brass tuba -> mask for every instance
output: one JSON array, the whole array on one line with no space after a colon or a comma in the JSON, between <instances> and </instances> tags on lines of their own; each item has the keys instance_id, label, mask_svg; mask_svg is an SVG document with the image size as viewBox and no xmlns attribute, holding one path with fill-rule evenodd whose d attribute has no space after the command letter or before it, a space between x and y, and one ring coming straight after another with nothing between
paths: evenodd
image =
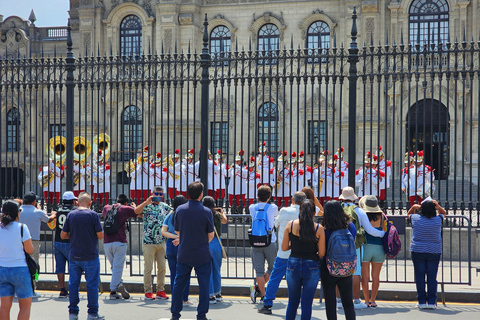
<instances>
[{"instance_id":1,"label":"brass tuba","mask_svg":"<svg viewBox=\"0 0 480 320\"><path fill-rule=\"evenodd\" d=\"M135 164L131 158L129 162L125 164L125 166L124 170L129 174L131 174L135 171L136 167L137 166Z\"/></svg>"},{"instance_id":2,"label":"brass tuba","mask_svg":"<svg viewBox=\"0 0 480 320\"><path fill-rule=\"evenodd\" d=\"M74 139L74 160L80 163L80 166L83 166L85 164L86 158L90 155L91 151L91 146L90 144L85 138L76 136Z\"/></svg>"},{"instance_id":3,"label":"brass tuba","mask_svg":"<svg viewBox=\"0 0 480 320\"><path fill-rule=\"evenodd\" d=\"M46 148L46 152L47 152L49 158L53 160L56 166L60 167L64 162L66 159L66 138L62 136L55 136L49 140L49 142Z\"/></svg>"},{"instance_id":4,"label":"brass tuba","mask_svg":"<svg viewBox=\"0 0 480 320\"><path fill-rule=\"evenodd\" d=\"M109 157L110 151L110 138L108 134L104 133L98 135L94 137L93 142L93 151L96 156L101 149L104 155L104 161L107 162Z\"/></svg>"}]
</instances>

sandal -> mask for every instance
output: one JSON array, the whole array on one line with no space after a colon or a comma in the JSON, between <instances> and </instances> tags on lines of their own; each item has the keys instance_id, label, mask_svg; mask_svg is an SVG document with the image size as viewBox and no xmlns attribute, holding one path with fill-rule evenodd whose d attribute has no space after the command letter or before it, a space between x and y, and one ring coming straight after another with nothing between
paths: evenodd
<instances>
[{"instance_id":1,"label":"sandal","mask_svg":"<svg viewBox=\"0 0 480 320\"><path fill-rule=\"evenodd\" d=\"M369 302L365 302L365 303L369 309L370 306L371 308L371 303Z\"/></svg>"},{"instance_id":2,"label":"sandal","mask_svg":"<svg viewBox=\"0 0 480 320\"><path fill-rule=\"evenodd\" d=\"M374 308L378 307L376 306L378 305L374 302L369 302L369 307Z\"/></svg>"}]
</instances>

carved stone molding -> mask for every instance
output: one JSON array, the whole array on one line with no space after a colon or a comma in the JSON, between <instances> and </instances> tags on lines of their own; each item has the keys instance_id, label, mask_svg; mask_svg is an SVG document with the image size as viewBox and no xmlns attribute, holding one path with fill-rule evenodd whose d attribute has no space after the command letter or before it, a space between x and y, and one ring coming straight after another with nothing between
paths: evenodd
<instances>
[{"instance_id":1,"label":"carved stone molding","mask_svg":"<svg viewBox=\"0 0 480 320\"><path fill-rule=\"evenodd\" d=\"M378 11L378 5L377 0L364 0L361 5L362 13L377 13Z\"/></svg>"},{"instance_id":2,"label":"carved stone molding","mask_svg":"<svg viewBox=\"0 0 480 320\"><path fill-rule=\"evenodd\" d=\"M213 96L209 103L209 111L211 116L213 117L214 112L217 116L221 115L222 109L224 113L230 112L230 113L235 111L235 107L233 95L230 99L230 104L228 99L224 95L222 98L221 90L217 90L217 94Z\"/></svg>"},{"instance_id":3,"label":"carved stone molding","mask_svg":"<svg viewBox=\"0 0 480 320\"><path fill-rule=\"evenodd\" d=\"M171 52L172 50L173 32L174 31L170 28L166 28L165 30L164 28L164 43L163 41L164 49L165 53Z\"/></svg>"},{"instance_id":4,"label":"carved stone molding","mask_svg":"<svg viewBox=\"0 0 480 320\"><path fill-rule=\"evenodd\" d=\"M184 14L179 14L178 19L180 25L192 25L193 23L193 13L182 13Z\"/></svg>"},{"instance_id":5,"label":"carved stone molding","mask_svg":"<svg viewBox=\"0 0 480 320\"><path fill-rule=\"evenodd\" d=\"M335 33L335 29L337 25L337 23L335 23L333 19L332 19L321 10L317 9L316 9L299 24L298 26L301 31L302 39L305 40L307 31L311 24L317 21L322 21L326 23L329 27L330 31L330 36L333 37Z\"/></svg>"},{"instance_id":6,"label":"carved stone molding","mask_svg":"<svg viewBox=\"0 0 480 320\"><path fill-rule=\"evenodd\" d=\"M209 34L218 26L223 25L227 27L229 29L231 37L231 43L233 44L235 41L235 34L237 30L237 29L232 22L223 15L221 14L217 14L209 21L208 30ZM200 30L203 34L203 30L201 27Z\"/></svg>"},{"instance_id":7,"label":"carved stone molding","mask_svg":"<svg viewBox=\"0 0 480 320\"><path fill-rule=\"evenodd\" d=\"M284 41L284 31L287 27L284 21L283 16L283 12L280 12L280 15L277 15L270 11L266 11L257 18L255 12L253 15L253 20L249 29L252 35L251 36L253 43L256 43L257 39L257 35L259 30L264 24L271 23L277 26L279 30L280 41Z\"/></svg>"}]
</instances>

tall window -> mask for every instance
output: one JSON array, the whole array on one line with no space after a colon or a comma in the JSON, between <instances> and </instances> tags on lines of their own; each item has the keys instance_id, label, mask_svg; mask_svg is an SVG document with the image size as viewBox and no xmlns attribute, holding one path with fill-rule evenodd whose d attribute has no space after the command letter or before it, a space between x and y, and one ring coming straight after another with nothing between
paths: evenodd
<instances>
[{"instance_id":1,"label":"tall window","mask_svg":"<svg viewBox=\"0 0 480 320\"><path fill-rule=\"evenodd\" d=\"M212 30L210 38L210 53L213 55L221 53L229 53L231 45L231 35L230 31L227 27L223 26L217 26Z\"/></svg>"},{"instance_id":2,"label":"tall window","mask_svg":"<svg viewBox=\"0 0 480 320\"><path fill-rule=\"evenodd\" d=\"M324 50L330 48L330 30L328 24L322 21L316 21L310 25L307 32L307 36L306 40L308 49L319 50Z\"/></svg>"},{"instance_id":3,"label":"tall window","mask_svg":"<svg viewBox=\"0 0 480 320\"><path fill-rule=\"evenodd\" d=\"M124 155L124 159L134 158L137 152L142 149L143 126L142 115L141 110L137 107L132 105L125 108L123 112L122 119L122 144Z\"/></svg>"},{"instance_id":4,"label":"tall window","mask_svg":"<svg viewBox=\"0 0 480 320\"><path fill-rule=\"evenodd\" d=\"M137 16L133 15L129 15L123 19L120 26L120 51L121 55L127 56L140 55L142 46L142 25L140 20Z\"/></svg>"},{"instance_id":5,"label":"tall window","mask_svg":"<svg viewBox=\"0 0 480 320\"><path fill-rule=\"evenodd\" d=\"M278 128L279 116L278 107L274 103L268 102L262 105L259 109L258 121L259 125L259 135L258 139L259 143L265 141L269 152L274 153L278 152L279 148L279 139Z\"/></svg>"},{"instance_id":6,"label":"tall window","mask_svg":"<svg viewBox=\"0 0 480 320\"><path fill-rule=\"evenodd\" d=\"M213 155L220 149L222 152L222 154L228 154L228 122L211 122L211 151Z\"/></svg>"},{"instance_id":7,"label":"tall window","mask_svg":"<svg viewBox=\"0 0 480 320\"><path fill-rule=\"evenodd\" d=\"M449 8L446 0L414 0L411 5L410 9L409 24L410 28L409 35L410 44L414 45L418 43L422 46L427 43L432 43L436 44L441 43L445 44L448 40L449 20Z\"/></svg>"},{"instance_id":8,"label":"tall window","mask_svg":"<svg viewBox=\"0 0 480 320\"><path fill-rule=\"evenodd\" d=\"M277 26L273 24L264 24L260 29L258 35L258 39L257 48L260 55L264 55L267 57L272 57L276 56L278 50L280 45L280 35L279 30ZM258 63L261 64L275 64L277 59L266 59L264 60L259 60Z\"/></svg>"},{"instance_id":9,"label":"tall window","mask_svg":"<svg viewBox=\"0 0 480 320\"><path fill-rule=\"evenodd\" d=\"M318 156L326 147L326 125L325 121L308 121L308 137L309 153Z\"/></svg>"},{"instance_id":10,"label":"tall window","mask_svg":"<svg viewBox=\"0 0 480 320\"><path fill-rule=\"evenodd\" d=\"M6 123L7 127L7 151L20 151L20 123L21 125L20 114L18 108L11 108L7 114L7 119Z\"/></svg>"},{"instance_id":11,"label":"tall window","mask_svg":"<svg viewBox=\"0 0 480 320\"><path fill-rule=\"evenodd\" d=\"M66 128L65 124L50 124L49 137L49 139L56 136L61 136L66 137Z\"/></svg>"}]
</instances>

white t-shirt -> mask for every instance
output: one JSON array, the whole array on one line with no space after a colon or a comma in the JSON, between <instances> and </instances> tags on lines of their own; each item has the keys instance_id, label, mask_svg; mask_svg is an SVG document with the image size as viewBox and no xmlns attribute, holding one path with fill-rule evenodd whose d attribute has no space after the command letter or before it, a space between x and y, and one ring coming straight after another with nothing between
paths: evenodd
<instances>
[{"instance_id":1,"label":"white t-shirt","mask_svg":"<svg viewBox=\"0 0 480 320\"><path fill-rule=\"evenodd\" d=\"M31 238L29 230L27 226L23 223L23 239L21 239L21 230L20 228L21 224L17 222L10 222L6 227L0 226L0 243L3 245L0 245L0 267L20 267L27 266L23 249L23 242Z\"/></svg>"},{"instance_id":2,"label":"white t-shirt","mask_svg":"<svg viewBox=\"0 0 480 320\"><path fill-rule=\"evenodd\" d=\"M269 204L269 206L267 210L267 217L268 219L269 229L273 231L274 224L275 218L278 214L278 207L274 204ZM256 207L257 205L258 209L262 209L268 204L263 202L259 202L258 204L254 204L250 205L249 210L250 214L253 219L256 212ZM274 243L276 242L276 236L274 232L272 232L272 237L271 242Z\"/></svg>"}]
</instances>

